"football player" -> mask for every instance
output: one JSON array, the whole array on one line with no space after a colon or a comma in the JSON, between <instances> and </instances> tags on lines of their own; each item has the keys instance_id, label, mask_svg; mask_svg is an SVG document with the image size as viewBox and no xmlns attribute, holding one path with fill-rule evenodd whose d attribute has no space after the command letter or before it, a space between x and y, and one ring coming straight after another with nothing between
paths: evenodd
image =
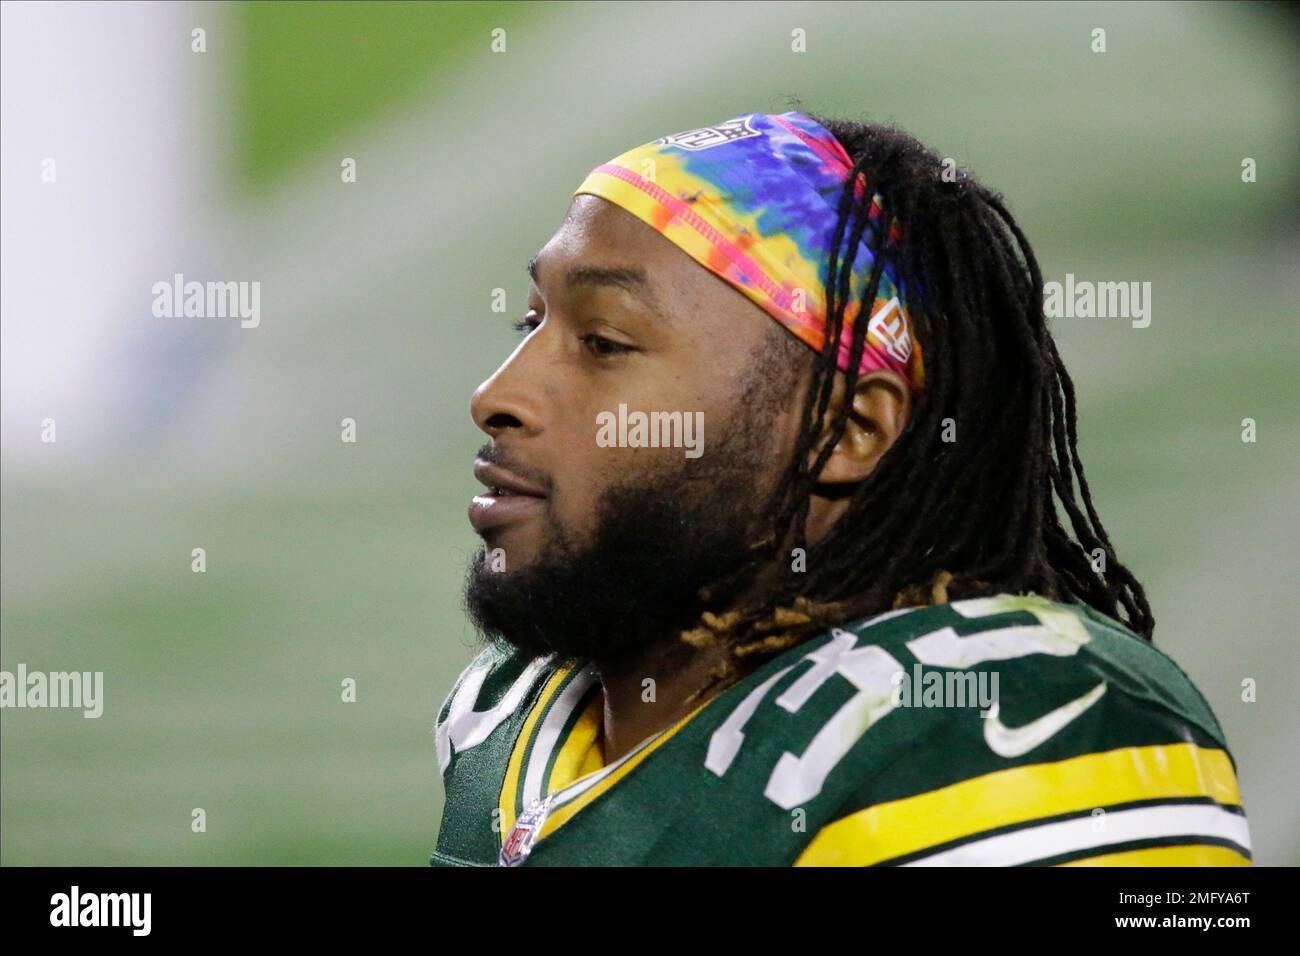
<instances>
[{"instance_id":1,"label":"football player","mask_svg":"<svg viewBox=\"0 0 1300 956\"><path fill-rule=\"evenodd\" d=\"M1251 845L1232 759L1215 716L1190 680L1152 644L1153 617L1141 584L1119 560L1093 503L1078 451L1075 391L1044 321L1042 277L1031 247L1001 198L899 130L790 112L751 115L655 140L594 168L575 193L561 226L528 265L532 281L518 347L472 397L472 418L488 437L473 467L484 488L468 514L484 544L466 581L467 608L488 644L458 679L437 719L437 751L447 794L435 865L1246 865Z\"/></svg>"}]
</instances>

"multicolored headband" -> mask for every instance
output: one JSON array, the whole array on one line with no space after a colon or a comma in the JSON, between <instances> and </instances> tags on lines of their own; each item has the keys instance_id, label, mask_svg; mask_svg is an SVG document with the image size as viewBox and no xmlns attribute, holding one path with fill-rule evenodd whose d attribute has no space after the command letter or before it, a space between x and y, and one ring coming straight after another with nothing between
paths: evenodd
<instances>
[{"instance_id":1,"label":"multicolored headband","mask_svg":"<svg viewBox=\"0 0 1300 956\"><path fill-rule=\"evenodd\" d=\"M804 114L789 112L782 114L746 114L716 125L667 136L626 152L591 171L574 194L592 194L612 202L654 228L706 268L739 290L812 348L820 351L826 341L827 311L824 284L843 187L853 162L831 132ZM918 392L924 383L922 360L899 275L886 264L873 305L859 373L889 369L901 374ZM840 371L848 370L853 325L875 261L868 248L869 227L853 263L838 361ZM870 220L879 222L879 196L871 203ZM857 185L859 198L864 187L861 175Z\"/></svg>"}]
</instances>

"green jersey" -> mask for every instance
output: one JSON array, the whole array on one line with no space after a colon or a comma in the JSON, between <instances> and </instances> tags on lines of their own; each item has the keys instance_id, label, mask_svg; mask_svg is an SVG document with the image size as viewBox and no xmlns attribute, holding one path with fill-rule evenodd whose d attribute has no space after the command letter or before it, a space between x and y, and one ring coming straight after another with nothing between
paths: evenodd
<instances>
[{"instance_id":1,"label":"green jersey","mask_svg":"<svg viewBox=\"0 0 1300 956\"><path fill-rule=\"evenodd\" d=\"M1249 865L1250 839L1232 760L1217 720L1193 684L1170 659L1114 621L1085 606L1007 595L896 611L819 635L780 655L619 759L605 765L600 747L602 691L594 669L489 647L463 672L439 713L436 744L447 797L433 865Z\"/></svg>"}]
</instances>

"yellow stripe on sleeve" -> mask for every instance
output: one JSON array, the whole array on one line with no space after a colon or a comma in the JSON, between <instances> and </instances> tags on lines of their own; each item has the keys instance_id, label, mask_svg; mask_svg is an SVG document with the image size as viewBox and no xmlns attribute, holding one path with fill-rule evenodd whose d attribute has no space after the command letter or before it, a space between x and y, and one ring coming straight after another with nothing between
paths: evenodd
<instances>
[{"instance_id":1,"label":"yellow stripe on sleeve","mask_svg":"<svg viewBox=\"0 0 1300 956\"><path fill-rule=\"evenodd\" d=\"M1109 853L1071 861L1056 865L1066 867L1242 867L1252 865L1251 860L1236 850L1221 846L1201 845L1166 846Z\"/></svg>"},{"instance_id":2,"label":"yellow stripe on sleeve","mask_svg":"<svg viewBox=\"0 0 1300 956\"><path fill-rule=\"evenodd\" d=\"M1082 812L1135 801L1166 798L1210 797L1220 804L1239 805L1241 800L1230 758L1223 749L1206 750L1187 743L1125 748L1044 764L1035 764L994 772L915 796L869 807L822 827L795 862L795 866L860 866L871 865L994 829L1068 813Z\"/></svg>"}]
</instances>

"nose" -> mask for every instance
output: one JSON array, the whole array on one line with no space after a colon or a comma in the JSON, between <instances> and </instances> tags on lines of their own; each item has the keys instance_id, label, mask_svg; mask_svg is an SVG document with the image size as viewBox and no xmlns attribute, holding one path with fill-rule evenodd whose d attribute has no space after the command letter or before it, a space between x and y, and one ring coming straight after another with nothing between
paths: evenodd
<instances>
[{"instance_id":1,"label":"nose","mask_svg":"<svg viewBox=\"0 0 1300 956\"><path fill-rule=\"evenodd\" d=\"M543 429L542 385L531 373L527 356L529 342L535 335L522 342L512 355L486 380L474 392L470 402L471 415L477 427L494 439L514 430L521 437L536 435Z\"/></svg>"}]
</instances>

